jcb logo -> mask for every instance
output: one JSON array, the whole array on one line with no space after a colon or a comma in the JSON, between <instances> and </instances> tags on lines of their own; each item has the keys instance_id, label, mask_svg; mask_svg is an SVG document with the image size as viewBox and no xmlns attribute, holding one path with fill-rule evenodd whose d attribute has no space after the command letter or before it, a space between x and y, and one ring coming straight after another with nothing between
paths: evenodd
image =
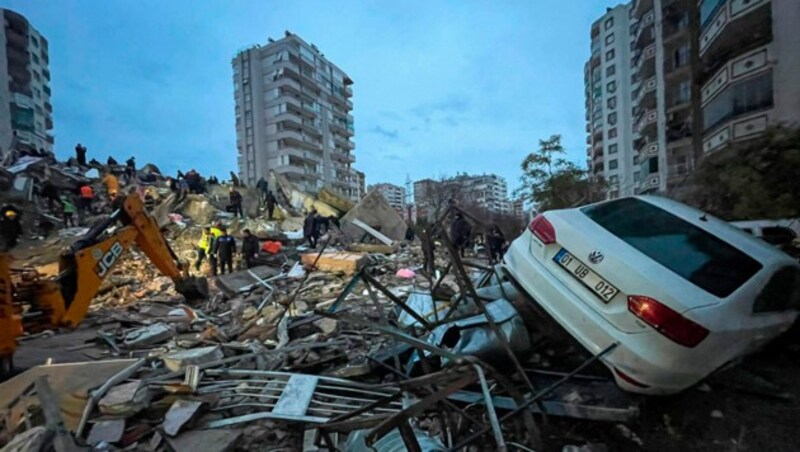
<instances>
[{"instance_id":1,"label":"jcb logo","mask_svg":"<svg viewBox=\"0 0 800 452\"><path fill-rule=\"evenodd\" d=\"M97 266L96 271L97 275L102 279L108 272L122 253L125 250L119 242L115 242L107 252L100 259Z\"/></svg>"}]
</instances>

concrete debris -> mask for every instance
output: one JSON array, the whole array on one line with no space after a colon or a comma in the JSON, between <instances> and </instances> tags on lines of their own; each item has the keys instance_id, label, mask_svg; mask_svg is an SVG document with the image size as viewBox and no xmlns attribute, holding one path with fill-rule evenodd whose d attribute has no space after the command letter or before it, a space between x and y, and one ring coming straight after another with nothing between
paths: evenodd
<instances>
[{"instance_id":1,"label":"concrete debris","mask_svg":"<svg viewBox=\"0 0 800 452\"><path fill-rule=\"evenodd\" d=\"M163 356L162 359L166 368L174 372L184 369L188 365L196 365L216 361L223 358L224 355L219 344L213 346L203 347L192 349L176 351Z\"/></svg>"},{"instance_id":2,"label":"concrete debris","mask_svg":"<svg viewBox=\"0 0 800 452\"><path fill-rule=\"evenodd\" d=\"M162 427L165 434L170 437L176 436L184 425L192 419L198 412L203 404L201 401L187 400L176 400L172 405L166 414Z\"/></svg>"},{"instance_id":3,"label":"concrete debris","mask_svg":"<svg viewBox=\"0 0 800 452\"><path fill-rule=\"evenodd\" d=\"M161 343L171 338L173 334L172 328L167 323L158 323L153 325L133 330L126 334L123 342L126 347L131 348L144 348Z\"/></svg>"},{"instance_id":4,"label":"concrete debris","mask_svg":"<svg viewBox=\"0 0 800 452\"><path fill-rule=\"evenodd\" d=\"M87 443L93 446L103 442L111 444L119 442L123 435L125 430L125 419L112 419L110 420L101 420L94 423L92 427L88 438Z\"/></svg>"},{"instance_id":5,"label":"concrete debris","mask_svg":"<svg viewBox=\"0 0 800 452\"><path fill-rule=\"evenodd\" d=\"M103 414L119 416L135 414L145 407L149 398L146 386L142 380L134 380L127 383L121 384L111 388L107 394L99 401L98 406L100 410Z\"/></svg>"},{"instance_id":6,"label":"concrete debris","mask_svg":"<svg viewBox=\"0 0 800 452\"><path fill-rule=\"evenodd\" d=\"M358 272L366 263L366 255L357 253L332 253L319 255L316 253L308 253L301 256L302 263L308 268L316 269L321 271L347 275L352 275Z\"/></svg>"}]
</instances>

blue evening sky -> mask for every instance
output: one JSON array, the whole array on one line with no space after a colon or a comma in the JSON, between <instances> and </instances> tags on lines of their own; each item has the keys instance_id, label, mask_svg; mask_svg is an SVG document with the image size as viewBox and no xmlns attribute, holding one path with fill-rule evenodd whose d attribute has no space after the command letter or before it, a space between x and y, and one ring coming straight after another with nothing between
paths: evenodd
<instances>
[{"instance_id":1,"label":"blue evening sky","mask_svg":"<svg viewBox=\"0 0 800 452\"><path fill-rule=\"evenodd\" d=\"M559 132L572 161L585 162L583 67L589 53L590 24L617 2L590 0L458 1L221 1L3 0L2 6L22 13L49 41L57 154L62 158L72 154L76 141L88 146L89 156L104 161L110 153L121 161L134 154L139 164L153 162L166 172L194 167L203 174L225 175L236 166L232 73L230 61L239 49L280 37L288 29L314 45L354 79L355 167L366 172L368 183L387 182L403 184L408 174L412 180L461 173L496 173L507 178L511 187L518 185L520 161L542 139Z\"/></svg>"}]
</instances>

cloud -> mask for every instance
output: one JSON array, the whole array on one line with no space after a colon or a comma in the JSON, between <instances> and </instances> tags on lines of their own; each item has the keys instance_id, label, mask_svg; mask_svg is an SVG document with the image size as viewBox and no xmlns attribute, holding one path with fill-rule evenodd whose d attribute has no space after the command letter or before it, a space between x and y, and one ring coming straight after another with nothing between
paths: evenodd
<instances>
[{"instance_id":1,"label":"cloud","mask_svg":"<svg viewBox=\"0 0 800 452\"><path fill-rule=\"evenodd\" d=\"M392 130L388 130L383 128L379 125L378 125L368 131L372 133L383 136L383 137L394 140L398 139L399 134L396 129Z\"/></svg>"},{"instance_id":2,"label":"cloud","mask_svg":"<svg viewBox=\"0 0 800 452\"><path fill-rule=\"evenodd\" d=\"M439 113L443 114L450 113L463 113L470 108L470 100L467 98L454 95L450 95L445 98L434 102L425 103L412 108L410 111L413 115L424 117Z\"/></svg>"}]
</instances>

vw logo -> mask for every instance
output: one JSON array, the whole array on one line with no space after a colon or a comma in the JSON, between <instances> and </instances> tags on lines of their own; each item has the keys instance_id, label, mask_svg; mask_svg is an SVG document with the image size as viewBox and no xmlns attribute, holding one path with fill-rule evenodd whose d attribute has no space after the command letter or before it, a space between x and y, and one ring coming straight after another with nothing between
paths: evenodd
<instances>
[{"instance_id":1,"label":"vw logo","mask_svg":"<svg viewBox=\"0 0 800 452\"><path fill-rule=\"evenodd\" d=\"M603 261L604 257L603 253L599 250L595 250L590 253L588 257L589 261L593 264L598 264Z\"/></svg>"}]
</instances>

